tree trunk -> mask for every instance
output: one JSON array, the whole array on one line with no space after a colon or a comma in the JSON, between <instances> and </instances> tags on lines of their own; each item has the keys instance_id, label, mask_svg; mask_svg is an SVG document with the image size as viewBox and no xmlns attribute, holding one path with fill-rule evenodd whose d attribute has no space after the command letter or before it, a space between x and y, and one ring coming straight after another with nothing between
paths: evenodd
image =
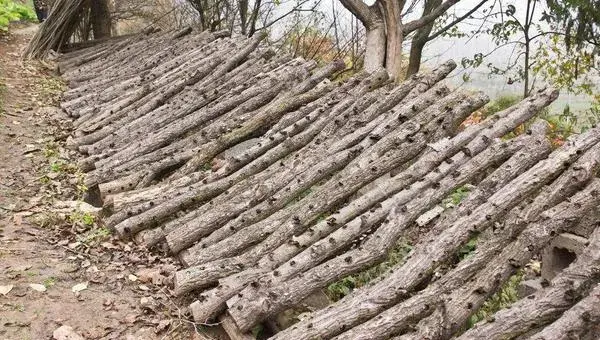
<instances>
[{"instance_id":1,"label":"tree trunk","mask_svg":"<svg viewBox=\"0 0 600 340\"><path fill-rule=\"evenodd\" d=\"M417 73L420 69L423 49L428 40L430 34L434 25L434 21L418 29L415 34L411 42L411 45L409 59L409 64L406 73L407 77ZM423 15L430 14L433 9L434 8L440 5L442 0L427 0L424 6Z\"/></svg>"},{"instance_id":2,"label":"tree trunk","mask_svg":"<svg viewBox=\"0 0 600 340\"><path fill-rule=\"evenodd\" d=\"M386 46L386 42L385 27L383 22L378 22L371 27L366 29L366 47L364 65L364 69L368 72L373 72L385 66Z\"/></svg>"},{"instance_id":3,"label":"tree trunk","mask_svg":"<svg viewBox=\"0 0 600 340\"><path fill-rule=\"evenodd\" d=\"M405 77L402 73L402 45L404 38L403 25L401 19L402 4L398 1L385 0L387 1L382 1L385 21L386 33L386 54L385 63L386 69L392 78L398 81L403 79Z\"/></svg>"},{"instance_id":4,"label":"tree trunk","mask_svg":"<svg viewBox=\"0 0 600 340\"><path fill-rule=\"evenodd\" d=\"M109 37L111 36L111 31L112 25L109 7L108 4L108 0L92 0L91 3L91 17L94 39L99 39Z\"/></svg>"},{"instance_id":5,"label":"tree trunk","mask_svg":"<svg viewBox=\"0 0 600 340\"><path fill-rule=\"evenodd\" d=\"M421 36L418 40L424 40L419 44L415 45L415 63L420 64L420 53L428 37L435 20L460 0L447 0L443 3L439 0L426 0L424 11L420 18L404 24L402 20L402 13L406 0L378 0L373 4L369 6L361 0L341 0L342 5L361 21L366 30L366 50L364 64L365 70L372 71L381 68L385 68L394 80L399 81L403 79L405 75L402 71L402 45L405 36L414 31L423 28L416 36ZM413 69L418 70L418 66L413 65ZM412 71L409 75L414 74Z\"/></svg>"}]
</instances>

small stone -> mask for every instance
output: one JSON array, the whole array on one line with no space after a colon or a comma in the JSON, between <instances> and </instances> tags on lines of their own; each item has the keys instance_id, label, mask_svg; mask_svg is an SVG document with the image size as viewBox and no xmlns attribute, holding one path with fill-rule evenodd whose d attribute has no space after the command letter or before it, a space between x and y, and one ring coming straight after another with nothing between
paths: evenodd
<instances>
[{"instance_id":1,"label":"small stone","mask_svg":"<svg viewBox=\"0 0 600 340\"><path fill-rule=\"evenodd\" d=\"M67 325L63 325L57 329L53 332L53 339L58 340L84 340L84 338L75 332L72 327L71 327Z\"/></svg>"},{"instance_id":2,"label":"small stone","mask_svg":"<svg viewBox=\"0 0 600 340\"><path fill-rule=\"evenodd\" d=\"M2 285L4 286L0 286L0 294L4 296L5 296L13 289L14 285Z\"/></svg>"},{"instance_id":3,"label":"small stone","mask_svg":"<svg viewBox=\"0 0 600 340\"><path fill-rule=\"evenodd\" d=\"M45 292L47 289L44 285L40 284L30 284L29 287L34 290L40 292Z\"/></svg>"},{"instance_id":4,"label":"small stone","mask_svg":"<svg viewBox=\"0 0 600 340\"><path fill-rule=\"evenodd\" d=\"M72 288L72 292L74 293L78 293L86 289L87 289L88 285L87 282L83 282L85 283L80 283L73 286Z\"/></svg>"},{"instance_id":5,"label":"small stone","mask_svg":"<svg viewBox=\"0 0 600 340\"><path fill-rule=\"evenodd\" d=\"M142 297L140 300L140 305L143 307L149 307L153 305L154 305L154 299L151 297Z\"/></svg>"}]
</instances>

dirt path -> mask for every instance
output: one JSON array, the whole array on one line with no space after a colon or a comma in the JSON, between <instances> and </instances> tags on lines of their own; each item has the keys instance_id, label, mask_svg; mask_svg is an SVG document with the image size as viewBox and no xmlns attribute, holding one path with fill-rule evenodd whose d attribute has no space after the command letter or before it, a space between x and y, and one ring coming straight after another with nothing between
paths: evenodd
<instances>
[{"instance_id":1,"label":"dirt path","mask_svg":"<svg viewBox=\"0 0 600 340\"><path fill-rule=\"evenodd\" d=\"M206 339L194 331L169 296L166 276L177 266L170 261L136 248L135 244L120 242L109 235L109 231L98 224L94 215L96 211L79 200L85 191L75 164L76 155L62 147L68 134L69 120L54 107L63 85L48 70L36 63L22 63L18 54L36 28L29 28L14 30L11 36L0 36L0 339L123 339Z\"/></svg>"}]
</instances>

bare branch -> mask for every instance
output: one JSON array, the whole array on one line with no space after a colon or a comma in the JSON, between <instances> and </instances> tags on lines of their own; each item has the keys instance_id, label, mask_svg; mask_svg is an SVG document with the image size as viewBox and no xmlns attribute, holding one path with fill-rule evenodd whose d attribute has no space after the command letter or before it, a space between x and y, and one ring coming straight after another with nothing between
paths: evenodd
<instances>
[{"instance_id":1,"label":"bare branch","mask_svg":"<svg viewBox=\"0 0 600 340\"><path fill-rule=\"evenodd\" d=\"M404 35L408 34L425 25L429 24L435 20L444 13L451 7L461 0L447 0L440 5L436 8L429 14L425 15L418 19L407 23L403 27L403 31Z\"/></svg>"},{"instance_id":2,"label":"bare branch","mask_svg":"<svg viewBox=\"0 0 600 340\"><path fill-rule=\"evenodd\" d=\"M430 41L438 37L445 32L470 16L475 12L483 5L489 0L482 0L482 1L462 16L455 19L455 20L443 27L433 34L429 36L428 41Z\"/></svg>"},{"instance_id":3,"label":"bare branch","mask_svg":"<svg viewBox=\"0 0 600 340\"><path fill-rule=\"evenodd\" d=\"M371 11L368 5L367 5L361 0L340 0L343 6L347 9L362 22L365 27L369 27L371 24Z\"/></svg>"}]
</instances>

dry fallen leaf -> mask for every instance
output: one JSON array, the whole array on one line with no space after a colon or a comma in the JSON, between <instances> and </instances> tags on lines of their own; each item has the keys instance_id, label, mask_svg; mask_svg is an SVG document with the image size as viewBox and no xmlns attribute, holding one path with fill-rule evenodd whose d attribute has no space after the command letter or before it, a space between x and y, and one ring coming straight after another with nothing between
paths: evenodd
<instances>
[{"instance_id":1,"label":"dry fallen leaf","mask_svg":"<svg viewBox=\"0 0 600 340\"><path fill-rule=\"evenodd\" d=\"M4 297L5 296L12 290L14 286L12 285L3 285L5 286L0 286L0 295L1 293Z\"/></svg>"},{"instance_id":2,"label":"dry fallen leaf","mask_svg":"<svg viewBox=\"0 0 600 340\"><path fill-rule=\"evenodd\" d=\"M128 277L129 280L134 282L137 281L138 278L136 278L138 277L132 274L129 274Z\"/></svg>"},{"instance_id":3,"label":"dry fallen leaf","mask_svg":"<svg viewBox=\"0 0 600 340\"><path fill-rule=\"evenodd\" d=\"M72 288L72 292L77 293L86 289L87 289L88 285L88 283L86 282L82 283L80 283L73 286Z\"/></svg>"},{"instance_id":4,"label":"dry fallen leaf","mask_svg":"<svg viewBox=\"0 0 600 340\"><path fill-rule=\"evenodd\" d=\"M40 292L45 292L47 289L44 285L40 284L29 284L29 287L34 290Z\"/></svg>"}]
</instances>

